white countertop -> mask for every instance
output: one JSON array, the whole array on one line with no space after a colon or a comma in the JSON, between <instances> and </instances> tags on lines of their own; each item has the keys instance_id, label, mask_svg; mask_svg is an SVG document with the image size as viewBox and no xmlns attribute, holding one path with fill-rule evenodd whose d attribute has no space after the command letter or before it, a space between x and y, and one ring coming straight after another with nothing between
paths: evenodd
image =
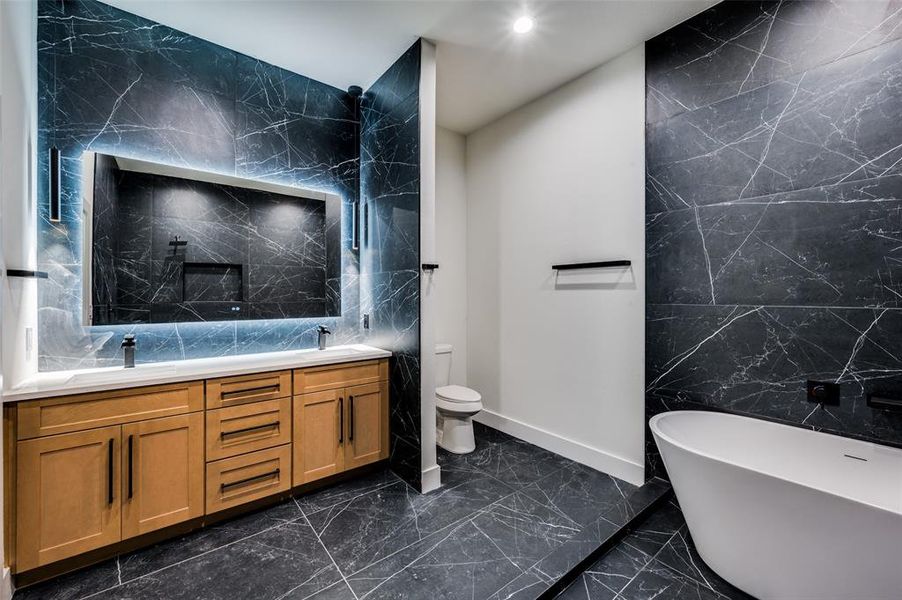
<instances>
[{"instance_id":1,"label":"white countertop","mask_svg":"<svg viewBox=\"0 0 902 600\"><path fill-rule=\"evenodd\" d=\"M391 352L370 346L358 344L330 347L323 351L311 349L242 355L142 364L130 369L117 367L62 371L40 373L19 385L3 393L3 403L40 398L169 383L209 378L239 375L291 368L298 368L391 357Z\"/></svg>"}]
</instances>

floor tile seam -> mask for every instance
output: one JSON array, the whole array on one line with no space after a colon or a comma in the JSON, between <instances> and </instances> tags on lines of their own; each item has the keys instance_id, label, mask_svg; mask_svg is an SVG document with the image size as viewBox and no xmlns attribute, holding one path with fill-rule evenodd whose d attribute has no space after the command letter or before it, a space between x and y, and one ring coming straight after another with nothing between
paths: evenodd
<instances>
[{"instance_id":1,"label":"floor tile seam","mask_svg":"<svg viewBox=\"0 0 902 600\"><path fill-rule=\"evenodd\" d=\"M351 573L347 577L352 579L363 571L392 557L433 536L435 536L457 526L461 526L483 514L487 514L488 509L500 502L509 498L517 493L517 489L507 495L495 501L474 510L468 514L427 535L381 558L374 562L370 563Z\"/></svg>"},{"instance_id":2,"label":"floor tile seam","mask_svg":"<svg viewBox=\"0 0 902 600\"><path fill-rule=\"evenodd\" d=\"M712 587L709 583L701 581L694 575L686 573L681 569L670 564L656 557L654 557L666 567L674 571L707 589L724 598L729 598ZM688 531L688 526L685 524L675 532L664 546L662 546L660 553L679 535L679 533L685 529Z\"/></svg>"},{"instance_id":3,"label":"floor tile seam","mask_svg":"<svg viewBox=\"0 0 902 600\"><path fill-rule=\"evenodd\" d=\"M294 587L288 590L279 596L277 596L275 600L281 600L285 598L293 592L314 580L321 574L327 571L329 565L324 565L322 568L318 569L306 579L302 582ZM333 586L340 583L344 583L342 579L339 579L312 593L305 596L307 598Z\"/></svg>"},{"instance_id":4,"label":"floor tile seam","mask_svg":"<svg viewBox=\"0 0 902 600\"><path fill-rule=\"evenodd\" d=\"M382 578L381 582L362 596L359 600L364 600L371 594L398 575L405 571L417 562L426 556L451 535L459 527L463 527L469 520L463 519L439 531L443 533L447 531L446 535L433 544L430 544L427 550L419 553L416 557L409 561L402 567L396 570L386 577ZM417 541L396 552L350 575L351 578L362 571L382 561L399 552L411 547L422 540Z\"/></svg>"},{"instance_id":5,"label":"floor tile seam","mask_svg":"<svg viewBox=\"0 0 902 600\"><path fill-rule=\"evenodd\" d=\"M350 585L342 570L335 560L331 553L322 540L320 536L306 517L305 515L303 518L314 534L318 542L326 553L342 580L351 592L355 599L355 600L359 600L357 594ZM302 515L304 511L301 509ZM295 501L297 505L297 500L295 500ZM299 504L298 507L300 509Z\"/></svg>"},{"instance_id":6,"label":"floor tile seam","mask_svg":"<svg viewBox=\"0 0 902 600\"><path fill-rule=\"evenodd\" d=\"M273 526L216 547L149 572L139 576L128 579L119 584L111 586L78 598L75 600L85 600L99 594L151 576L214 552L249 539L277 528L291 523L295 521L285 521Z\"/></svg>"},{"instance_id":7,"label":"floor tile seam","mask_svg":"<svg viewBox=\"0 0 902 600\"><path fill-rule=\"evenodd\" d=\"M677 531L675 531L655 554L650 561L631 578L617 593L618 598L622 596L622 592L643 572L648 571L648 567L655 561L659 562L666 568L684 577L706 589L714 593L716 597L720 599L729 600L729 598L705 584L675 568L658 558L658 557L684 527L680 527Z\"/></svg>"},{"instance_id":8,"label":"floor tile seam","mask_svg":"<svg viewBox=\"0 0 902 600\"><path fill-rule=\"evenodd\" d=\"M306 511L294 497L296 504L304 518L315 515L320 512L331 509L340 504L351 502L375 492L379 491L385 488L404 481L395 475L396 479L392 481L366 491L349 498L343 499L313 511Z\"/></svg>"},{"instance_id":9,"label":"floor tile seam","mask_svg":"<svg viewBox=\"0 0 902 600\"><path fill-rule=\"evenodd\" d=\"M528 568L525 572L533 571L535 573L541 573L544 579L551 581L553 578L541 571L538 567L540 564L558 551L567 544L572 542L583 532L597 523L599 519L604 521L616 528L611 534L611 536L616 534L623 526L618 525L602 515L595 520L581 527L575 534L565 541L559 546L546 554ZM550 510L552 509L540 502L544 506ZM616 594L617 590L610 590Z\"/></svg>"},{"instance_id":10,"label":"floor tile seam","mask_svg":"<svg viewBox=\"0 0 902 600\"><path fill-rule=\"evenodd\" d=\"M656 560L658 556L675 536L677 532L670 535L665 543L660 547L646 564L634 574L632 578L628 581L618 590L617 589L616 593L619 597L625 589L635 580L638 575L647 570L648 566L655 560ZM662 562L666 566L666 564Z\"/></svg>"}]
</instances>

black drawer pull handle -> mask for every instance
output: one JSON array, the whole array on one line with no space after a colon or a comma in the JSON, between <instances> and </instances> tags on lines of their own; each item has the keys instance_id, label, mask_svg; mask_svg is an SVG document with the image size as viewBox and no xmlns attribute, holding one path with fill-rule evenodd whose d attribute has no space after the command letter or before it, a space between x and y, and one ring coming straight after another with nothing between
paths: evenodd
<instances>
[{"instance_id":1,"label":"black drawer pull handle","mask_svg":"<svg viewBox=\"0 0 902 600\"><path fill-rule=\"evenodd\" d=\"M133 496L133 440L134 436L129 434L128 441L128 479L128 499L131 499Z\"/></svg>"},{"instance_id":2,"label":"black drawer pull handle","mask_svg":"<svg viewBox=\"0 0 902 600\"><path fill-rule=\"evenodd\" d=\"M113 487L114 483L114 469L113 465L114 451L114 439L110 438L108 442L108 504L112 505L114 501L114 491Z\"/></svg>"},{"instance_id":3,"label":"black drawer pull handle","mask_svg":"<svg viewBox=\"0 0 902 600\"><path fill-rule=\"evenodd\" d=\"M221 399L232 399L237 397L241 397L261 394L264 393L277 393L281 387L278 383L274 385L270 385L234 391L224 392L221 393Z\"/></svg>"},{"instance_id":4,"label":"black drawer pull handle","mask_svg":"<svg viewBox=\"0 0 902 600\"><path fill-rule=\"evenodd\" d=\"M354 430L354 396L349 396L350 407L349 414L349 442L353 442Z\"/></svg>"},{"instance_id":5,"label":"black drawer pull handle","mask_svg":"<svg viewBox=\"0 0 902 600\"><path fill-rule=\"evenodd\" d=\"M221 484L221 493L229 488L253 482L259 480L271 477L279 476L280 472L278 468L272 471L243 479L232 482Z\"/></svg>"},{"instance_id":6,"label":"black drawer pull handle","mask_svg":"<svg viewBox=\"0 0 902 600\"><path fill-rule=\"evenodd\" d=\"M344 416L343 401L343 397L339 397L339 416L340 420L339 427L339 444L343 444L344 438Z\"/></svg>"},{"instance_id":7,"label":"black drawer pull handle","mask_svg":"<svg viewBox=\"0 0 902 600\"><path fill-rule=\"evenodd\" d=\"M228 436L240 434L268 428L272 428L280 426L280 422L276 422L268 423L256 426L249 427L230 431L222 431L220 435L221 439L225 439L227 435Z\"/></svg>"}]
</instances>

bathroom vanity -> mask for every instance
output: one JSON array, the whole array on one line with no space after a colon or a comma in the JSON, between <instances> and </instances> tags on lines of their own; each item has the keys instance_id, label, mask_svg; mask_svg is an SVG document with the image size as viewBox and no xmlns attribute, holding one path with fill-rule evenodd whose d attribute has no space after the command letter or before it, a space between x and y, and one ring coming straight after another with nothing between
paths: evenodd
<instances>
[{"instance_id":1,"label":"bathroom vanity","mask_svg":"<svg viewBox=\"0 0 902 600\"><path fill-rule=\"evenodd\" d=\"M98 559L106 547L112 555L131 539L134 547L160 540L149 535L182 524L198 527L256 504L263 499L287 495L311 483L388 458L388 352L361 345L335 348L153 364L130 369L96 369L80 372L42 374L7 395L4 410L5 439L6 553L15 574L80 557L86 562Z\"/></svg>"}]
</instances>

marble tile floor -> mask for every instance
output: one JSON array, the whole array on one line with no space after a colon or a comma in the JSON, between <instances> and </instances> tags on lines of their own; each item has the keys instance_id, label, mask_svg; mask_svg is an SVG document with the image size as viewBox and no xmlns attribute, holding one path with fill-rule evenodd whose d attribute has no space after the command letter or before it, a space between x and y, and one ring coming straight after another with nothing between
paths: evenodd
<instances>
[{"instance_id":1,"label":"marble tile floor","mask_svg":"<svg viewBox=\"0 0 902 600\"><path fill-rule=\"evenodd\" d=\"M600 530L605 536L617 530L618 515L631 513L631 505L646 487L638 488L490 428L477 425L477 450L463 457L439 451L444 487L429 494L420 494L386 469L176 538L18 591L14 600L147 599L315 599L319 600L500 598L514 596L505 589L519 589L518 580L540 576L539 584L528 589L536 598L550 583L543 562L567 565L573 552L584 552L579 540L594 540Z\"/></svg>"},{"instance_id":2,"label":"marble tile floor","mask_svg":"<svg viewBox=\"0 0 902 600\"><path fill-rule=\"evenodd\" d=\"M755 600L725 581L707 567L695 549L686 524L677 502L671 497L624 537L621 541L581 574L569 587L557 596L557 600L646 600L652 598L659 600Z\"/></svg>"}]
</instances>

